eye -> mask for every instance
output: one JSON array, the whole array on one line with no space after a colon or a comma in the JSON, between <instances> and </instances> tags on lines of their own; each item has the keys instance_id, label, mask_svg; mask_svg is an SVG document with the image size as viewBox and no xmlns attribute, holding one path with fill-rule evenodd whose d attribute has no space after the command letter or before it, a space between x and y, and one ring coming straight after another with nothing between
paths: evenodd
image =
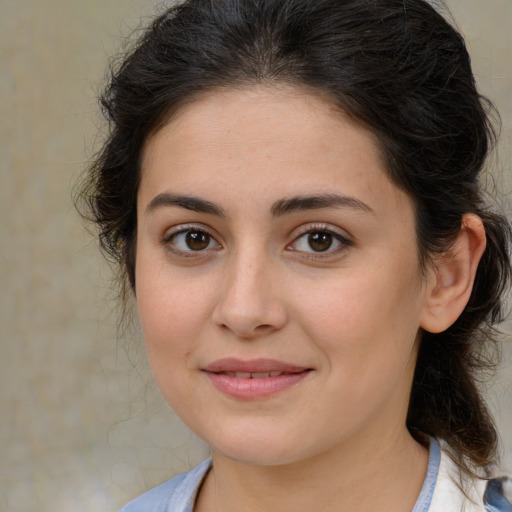
<instances>
[{"instance_id":1,"label":"eye","mask_svg":"<svg viewBox=\"0 0 512 512\"><path fill-rule=\"evenodd\" d=\"M289 247L291 250L303 252L303 253L318 254L325 253L330 254L344 247L351 245L351 242L339 234L327 229L312 229L296 238Z\"/></svg>"},{"instance_id":2,"label":"eye","mask_svg":"<svg viewBox=\"0 0 512 512\"><path fill-rule=\"evenodd\" d=\"M215 250L221 247L219 243L207 232L203 230L195 228L181 230L166 237L164 243L171 246L175 251L184 253L197 252L214 249Z\"/></svg>"}]
</instances>

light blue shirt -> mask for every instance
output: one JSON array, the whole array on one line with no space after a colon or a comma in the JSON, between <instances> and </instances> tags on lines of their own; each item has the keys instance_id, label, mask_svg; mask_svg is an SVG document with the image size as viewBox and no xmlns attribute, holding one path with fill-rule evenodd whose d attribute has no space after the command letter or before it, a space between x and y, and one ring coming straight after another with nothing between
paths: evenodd
<instances>
[{"instance_id":1,"label":"light blue shirt","mask_svg":"<svg viewBox=\"0 0 512 512\"><path fill-rule=\"evenodd\" d=\"M200 484L211 466L211 460L207 459L190 471L174 478L146 492L126 505L120 512L192 512L195 500ZM428 512L436 486L441 456L439 444L432 438L430 445L427 473L420 494L412 512ZM486 512L512 512L512 505L503 497L499 480L490 480L484 498Z\"/></svg>"}]
</instances>

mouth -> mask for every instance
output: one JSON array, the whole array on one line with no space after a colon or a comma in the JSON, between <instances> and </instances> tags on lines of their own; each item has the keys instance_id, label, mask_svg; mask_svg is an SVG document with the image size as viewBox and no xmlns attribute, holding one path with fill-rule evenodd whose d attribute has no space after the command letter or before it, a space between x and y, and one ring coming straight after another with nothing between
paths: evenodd
<instances>
[{"instance_id":1,"label":"mouth","mask_svg":"<svg viewBox=\"0 0 512 512\"><path fill-rule=\"evenodd\" d=\"M277 394L302 382L313 370L312 368L302 367L271 359L261 359L246 361L235 359L222 359L209 364L202 370L216 389L228 397L244 400L251 400L267 398Z\"/></svg>"},{"instance_id":2,"label":"mouth","mask_svg":"<svg viewBox=\"0 0 512 512\"><path fill-rule=\"evenodd\" d=\"M273 359L261 359L244 360L233 358L225 358L214 361L203 368L206 372L230 374L230 376L236 376L233 374L239 374L241 378L249 378L249 375L253 375L253 378L273 376L277 376L284 373L299 373L308 370L309 368Z\"/></svg>"},{"instance_id":3,"label":"mouth","mask_svg":"<svg viewBox=\"0 0 512 512\"><path fill-rule=\"evenodd\" d=\"M267 372L215 372L217 373L225 375L232 377L243 379L259 379L272 377L276 377L287 374L291 374L289 372L273 371Z\"/></svg>"}]
</instances>

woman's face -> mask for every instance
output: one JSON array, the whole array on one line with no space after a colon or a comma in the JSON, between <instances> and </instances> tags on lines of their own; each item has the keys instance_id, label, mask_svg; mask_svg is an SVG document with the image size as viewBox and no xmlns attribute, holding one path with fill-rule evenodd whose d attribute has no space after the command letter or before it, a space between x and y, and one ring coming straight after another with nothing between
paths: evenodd
<instances>
[{"instance_id":1,"label":"woman's face","mask_svg":"<svg viewBox=\"0 0 512 512\"><path fill-rule=\"evenodd\" d=\"M405 432L405 420L419 339L418 333L426 308L426 284L418 263L413 206L409 197L390 182L373 136L319 96L293 89L259 88L212 93L185 107L176 117L146 142L139 195L136 265L136 296L150 363L158 385L172 408L215 452L245 463L275 465L297 461L359 443L378 443L387 436Z\"/></svg>"}]
</instances>

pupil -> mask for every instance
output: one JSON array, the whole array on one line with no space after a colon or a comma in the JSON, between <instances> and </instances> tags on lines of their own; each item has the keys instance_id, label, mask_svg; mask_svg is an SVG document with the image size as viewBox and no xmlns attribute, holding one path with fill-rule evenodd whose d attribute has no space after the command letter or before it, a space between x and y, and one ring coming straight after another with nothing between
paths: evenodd
<instances>
[{"instance_id":1,"label":"pupil","mask_svg":"<svg viewBox=\"0 0 512 512\"><path fill-rule=\"evenodd\" d=\"M327 250L331 247L332 243L332 235L328 233L324 232L316 232L310 234L308 238L308 242L310 246L314 251L318 252L322 252Z\"/></svg>"},{"instance_id":2,"label":"pupil","mask_svg":"<svg viewBox=\"0 0 512 512\"><path fill-rule=\"evenodd\" d=\"M206 233L199 231L189 231L186 236L186 241L187 245L191 250L198 251L207 248L210 242L210 236Z\"/></svg>"}]
</instances>

